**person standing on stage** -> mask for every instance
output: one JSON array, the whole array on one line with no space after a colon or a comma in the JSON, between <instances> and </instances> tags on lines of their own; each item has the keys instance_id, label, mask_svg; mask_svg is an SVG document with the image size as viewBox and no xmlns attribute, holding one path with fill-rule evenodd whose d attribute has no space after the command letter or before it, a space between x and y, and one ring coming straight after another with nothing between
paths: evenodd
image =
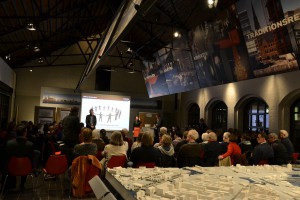
<instances>
[{"instance_id":1,"label":"person standing on stage","mask_svg":"<svg viewBox=\"0 0 300 200\"><path fill-rule=\"evenodd\" d=\"M92 107L89 111L90 114L86 116L86 127L92 129L90 130L94 130L96 126L97 120L96 115L95 117L93 109Z\"/></svg>"},{"instance_id":2,"label":"person standing on stage","mask_svg":"<svg viewBox=\"0 0 300 200\"><path fill-rule=\"evenodd\" d=\"M139 116L136 116L134 121L133 124L133 137L135 142L140 132L140 130L142 122L140 120Z\"/></svg>"},{"instance_id":3,"label":"person standing on stage","mask_svg":"<svg viewBox=\"0 0 300 200\"><path fill-rule=\"evenodd\" d=\"M136 116L134 121L133 124L133 128L136 127L140 127L142 123L140 120L139 116Z\"/></svg>"},{"instance_id":4,"label":"person standing on stage","mask_svg":"<svg viewBox=\"0 0 300 200\"><path fill-rule=\"evenodd\" d=\"M154 138L154 143L158 143L159 141L159 133L160 129L163 125L163 121L160 114L156 114L156 122L154 126L154 135L155 133Z\"/></svg>"}]
</instances>

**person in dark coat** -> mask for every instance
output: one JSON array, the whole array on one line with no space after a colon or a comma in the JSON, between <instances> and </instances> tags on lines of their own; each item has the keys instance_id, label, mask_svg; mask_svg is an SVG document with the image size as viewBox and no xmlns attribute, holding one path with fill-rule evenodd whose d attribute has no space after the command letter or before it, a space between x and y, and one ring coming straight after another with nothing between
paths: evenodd
<instances>
[{"instance_id":1,"label":"person in dark coat","mask_svg":"<svg viewBox=\"0 0 300 200\"><path fill-rule=\"evenodd\" d=\"M179 168L188 166L191 167L197 165L202 166L203 150L203 145L200 144L196 142L199 136L198 132L195 130L191 130L188 132L187 139L188 143L181 146L177 156L177 164Z\"/></svg>"},{"instance_id":2,"label":"person in dark coat","mask_svg":"<svg viewBox=\"0 0 300 200\"><path fill-rule=\"evenodd\" d=\"M90 130L94 130L96 126L97 122L97 119L95 115L94 116L94 112L92 108L89 110L89 112L90 114L86 116L86 121L85 119L86 125L86 127L92 129Z\"/></svg>"},{"instance_id":3,"label":"person in dark coat","mask_svg":"<svg viewBox=\"0 0 300 200\"><path fill-rule=\"evenodd\" d=\"M156 123L154 125L154 143L158 143L159 141L159 133L160 129L163 125L163 121L160 114L156 114Z\"/></svg>"},{"instance_id":4,"label":"person in dark coat","mask_svg":"<svg viewBox=\"0 0 300 200\"><path fill-rule=\"evenodd\" d=\"M289 138L289 133L285 130L280 130L279 136L281 140L281 142L286 148L288 153L289 159L288 157L290 163L291 160L292 162L292 156L294 152L294 147L290 139Z\"/></svg>"},{"instance_id":5,"label":"person in dark coat","mask_svg":"<svg viewBox=\"0 0 300 200\"><path fill-rule=\"evenodd\" d=\"M210 132L209 135L209 139L207 144L205 145L204 146L204 150L203 165L207 167L217 166L218 162L218 156L224 152L224 148L217 140L217 136L214 132Z\"/></svg>"},{"instance_id":6,"label":"person in dark coat","mask_svg":"<svg viewBox=\"0 0 300 200\"><path fill-rule=\"evenodd\" d=\"M133 163L133 167L137 167L139 163L155 163L155 166L161 166L161 154L158 148L153 147L153 140L154 142L152 135L148 132L144 132L141 141L141 146L136 148L132 151L130 159Z\"/></svg>"},{"instance_id":7,"label":"person in dark coat","mask_svg":"<svg viewBox=\"0 0 300 200\"><path fill-rule=\"evenodd\" d=\"M274 154L274 158L272 163L271 164L277 165L281 165L288 164L288 158L289 160L288 153L288 152L286 148L278 139L278 138L277 134L273 133L270 133L268 136L268 141L270 144L273 150Z\"/></svg>"},{"instance_id":8,"label":"person in dark coat","mask_svg":"<svg viewBox=\"0 0 300 200\"><path fill-rule=\"evenodd\" d=\"M251 165L256 165L260 164L261 161L267 161L268 163L272 163L274 158L274 153L272 147L266 141L268 137L266 134L267 133L259 133L257 137L258 144L254 149L250 158L249 163Z\"/></svg>"},{"instance_id":9,"label":"person in dark coat","mask_svg":"<svg viewBox=\"0 0 300 200\"><path fill-rule=\"evenodd\" d=\"M11 157L29 157L32 162L33 169L36 176L38 175L37 172L38 161L41 153L37 150L34 150L33 143L27 139L27 129L26 125L22 124L17 126L16 131L16 135L17 135L16 139L13 139L8 141L5 149L6 154L6 161L8 162ZM27 176L22 176L21 178L21 182L20 187L23 191L26 180ZM8 182L10 183L12 187L15 187L16 181L15 179L10 179Z\"/></svg>"}]
</instances>

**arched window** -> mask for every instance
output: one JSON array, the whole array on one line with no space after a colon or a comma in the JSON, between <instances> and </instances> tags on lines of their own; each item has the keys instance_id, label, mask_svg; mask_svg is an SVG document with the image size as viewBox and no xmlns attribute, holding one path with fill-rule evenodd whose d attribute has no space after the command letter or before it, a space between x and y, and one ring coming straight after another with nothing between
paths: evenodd
<instances>
[{"instance_id":1,"label":"arched window","mask_svg":"<svg viewBox=\"0 0 300 200\"><path fill-rule=\"evenodd\" d=\"M291 109L290 111L291 115L290 120L291 118L290 129L290 133L289 137L293 144L295 149L295 151L299 152L300 148L300 98L299 98L291 105Z\"/></svg>"},{"instance_id":2,"label":"arched window","mask_svg":"<svg viewBox=\"0 0 300 200\"><path fill-rule=\"evenodd\" d=\"M200 114L200 110L199 106L195 103L193 103L190 107L188 111L188 127L196 127L199 123Z\"/></svg>"},{"instance_id":3,"label":"arched window","mask_svg":"<svg viewBox=\"0 0 300 200\"><path fill-rule=\"evenodd\" d=\"M269 130L269 109L267 104L262 100L257 98L252 98L245 107L244 114L245 112L244 119L244 125L245 131L254 132L259 132L263 131L268 132Z\"/></svg>"},{"instance_id":4,"label":"arched window","mask_svg":"<svg viewBox=\"0 0 300 200\"><path fill-rule=\"evenodd\" d=\"M221 101L219 101L213 106L212 111L212 122L211 127L213 130L222 129L224 131L228 130L227 129L227 121L228 111L227 107L225 103Z\"/></svg>"}]
</instances>

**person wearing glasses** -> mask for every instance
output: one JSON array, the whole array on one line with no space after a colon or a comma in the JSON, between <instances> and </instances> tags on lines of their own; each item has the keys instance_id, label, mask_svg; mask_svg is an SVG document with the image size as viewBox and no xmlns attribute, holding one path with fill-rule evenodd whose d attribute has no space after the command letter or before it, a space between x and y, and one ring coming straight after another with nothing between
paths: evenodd
<instances>
[{"instance_id":1,"label":"person wearing glasses","mask_svg":"<svg viewBox=\"0 0 300 200\"><path fill-rule=\"evenodd\" d=\"M267 144L267 141L268 137L266 133L259 133L257 137L257 140L258 144L254 149L251 155L249 162L249 164L254 165L260 165L265 164L272 163L274 158L274 153L272 148L268 142Z\"/></svg>"}]
</instances>

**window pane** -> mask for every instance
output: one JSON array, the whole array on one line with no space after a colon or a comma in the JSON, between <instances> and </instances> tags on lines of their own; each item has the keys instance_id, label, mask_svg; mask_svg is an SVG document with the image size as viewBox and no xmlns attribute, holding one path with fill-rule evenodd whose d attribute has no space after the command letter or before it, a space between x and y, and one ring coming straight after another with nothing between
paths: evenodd
<instances>
[{"instance_id":1,"label":"window pane","mask_svg":"<svg viewBox=\"0 0 300 200\"><path fill-rule=\"evenodd\" d=\"M251 126L252 126L256 127L257 125L256 115L252 115L251 118L252 118L252 122Z\"/></svg>"},{"instance_id":2,"label":"window pane","mask_svg":"<svg viewBox=\"0 0 300 200\"><path fill-rule=\"evenodd\" d=\"M257 103L256 105L255 103L251 105L251 113L257 113Z\"/></svg>"},{"instance_id":3,"label":"window pane","mask_svg":"<svg viewBox=\"0 0 300 200\"><path fill-rule=\"evenodd\" d=\"M259 106L259 111L257 112L261 113L265 113L265 105L261 104Z\"/></svg>"}]
</instances>

